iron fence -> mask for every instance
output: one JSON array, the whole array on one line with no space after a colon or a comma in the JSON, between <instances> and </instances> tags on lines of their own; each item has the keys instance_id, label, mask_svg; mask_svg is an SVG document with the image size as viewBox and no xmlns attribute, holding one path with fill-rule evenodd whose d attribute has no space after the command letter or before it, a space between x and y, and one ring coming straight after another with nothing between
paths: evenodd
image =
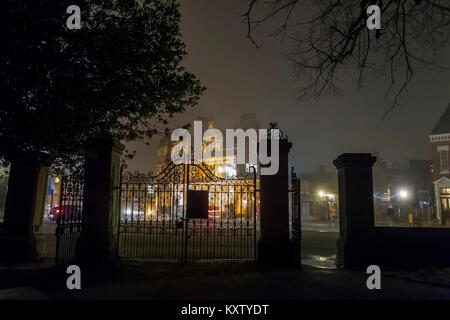
<instances>
[{"instance_id":1,"label":"iron fence","mask_svg":"<svg viewBox=\"0 0 450 320\"><path fill-rule=\"evenodd\" d=\"M76 245L81 233L83 216L83 202L84 180L84 175L81 173L61 177L61 187L60 204L51 209L56 216L56 251L55 258L56 264L59 264L69 262L75 258Z\"/></svg>"},{"instance_id":2,"label":"iron fence","mask_svg":"<svg viewBox=\"0 0 450 320\"><path fill-rule=\"evenodd\" d=\"M123 170L121 182L121 206L119 229L118 255L123 258L172 261L252 261L256 259L256 241L259 228L257 187L256 172L239 177L228 179L215 175L209 166L202 164L194 164L178 165L170 164L157 175L127 172ZM188 211L188 206L192 207L192 212ZM194 193L200 196L194 198Z\"/></svg>"}]
</instances>

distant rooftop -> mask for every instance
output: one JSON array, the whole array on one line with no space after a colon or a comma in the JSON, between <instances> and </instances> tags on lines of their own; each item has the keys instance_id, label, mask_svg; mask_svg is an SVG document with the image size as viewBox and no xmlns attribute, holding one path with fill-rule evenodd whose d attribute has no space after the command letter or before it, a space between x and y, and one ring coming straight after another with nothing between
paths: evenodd
<instances>
[{"instance_id":1,"label":"distant rooftop","mask_svg":"<svg viewBox=\"0 0 450 320\"><path fill-rule=\"evenodd\" d=\"M450 133L450 104L449 104L446 110L434 128L431 133L431 135L436 135Z\"/></svg>"}]
</instances>

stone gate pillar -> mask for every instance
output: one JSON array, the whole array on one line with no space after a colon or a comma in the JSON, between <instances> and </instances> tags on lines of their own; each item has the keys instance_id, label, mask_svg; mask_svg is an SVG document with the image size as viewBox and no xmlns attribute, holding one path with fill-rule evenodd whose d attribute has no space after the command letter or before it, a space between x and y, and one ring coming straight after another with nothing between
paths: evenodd
<instances>
[{"instance_id":1,"label":"stone gate pillar","mask_svg":"<svg viewBox=\"0 0 450 320\"><path fill-rule=\"evenodd\" d=\"M113 141L111 137L106 137L97 141L87 151L85 167L85 177L83 207L83 223L81 235L77 245L77 260L86 265L99 266L108 265L114 262L116 257L116 250L118 231L118 221L120 213L120 201L119 196L120 178L120 161L122 152L124 148L122 144Z\"/></svg>"},{"instance_id":2,"label":"stone gate pillar","mask_svg":"<svg viewBox=\"0 0 450 320\"><path fill-rule=\"evenodd\" d=\"M289 192L288 155L292 145L287 139L279 139L279 171L274 175L261 175L260 178L260 238L258 245L258 262L263 265L268 266L291 266L292 254L292 243L290 239L289 228ZM268 142L269 147L271 142Z\"/></svg>"},{"instance_id":3,"label":"stone gate pillar","mask_svg":"<svg viewBox=\"0 0 450 320\"><path fill-rule=\"evenodd\" d=\"M48 168L40 165L37 159L24 156L12 162L10 168L8 187L4 218L3 231L0 235L0 261L10 263L31 261L35 259L37 254L36 249L36 240L33 228L33 222L42 216L45 204L45 196L47 181Z\"/></svg>"},{"instance_id":4,"label":"stone gate pillar","mask_svg":"<svg viewBox=\"0 0 450 320\"><path fill-rule=\"evenodd\" d=\"M344 153L332 162L338 170L339 198L339 211L340 235L337 244L337 265L350 269L358 269L365 270L374 260L374 217L373 194L372 167L377 158L367 153Z\"/></svg>"}]
</instances>

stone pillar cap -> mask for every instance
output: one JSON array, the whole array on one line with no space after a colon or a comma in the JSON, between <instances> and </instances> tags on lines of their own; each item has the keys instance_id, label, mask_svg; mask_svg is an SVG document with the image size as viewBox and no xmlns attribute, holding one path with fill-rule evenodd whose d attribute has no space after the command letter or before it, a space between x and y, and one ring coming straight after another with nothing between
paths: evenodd
<instances>
[{"instance_id":1,"label":"stone pillar cap","mask_svg":"<svg viewBox=\"0 0 450 320\"><path fill-rule=\"evenodd\" d=\"M343 153L334 160L333 163L336 168L339 169L343 167L371 167L376 161L376 157L371 155L370 153Z\"/></svg>"}]
</instances>

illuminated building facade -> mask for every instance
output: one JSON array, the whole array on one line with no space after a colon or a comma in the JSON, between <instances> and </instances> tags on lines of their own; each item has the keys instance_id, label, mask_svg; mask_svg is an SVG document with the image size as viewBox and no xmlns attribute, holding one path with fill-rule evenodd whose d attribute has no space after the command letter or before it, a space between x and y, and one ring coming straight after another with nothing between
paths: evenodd
<instances>
[{"instance_id":1,"label":"illuminated building facade","mask_svg":"<svg viewBox=\"0 0 450 320\"><path fill-rule=\"evenodd\" d=\"M191 190L208 190L208 211L210 219L228 219L246 215L254 211L253 209L259 210L259 201L253 186L259 186L259 175L258 164L247 163L241 164L236 164L236 149L228 153L225 147L222 151L223 156L218 157L214 156L203 160L202 169L191 168L190 175L194 175L196 179L201 180L188 185ZM161 219L161 208L165 208L164 212L176 212L176 219L183 216L185 201L185 191L181 185L176 183L171 186L156 181L148 184L146 192L147 201L144 206L140 205L134 206L135 211L128 204L126 212L122 212L122 217L135 216L147 219ZM156 176L167 170L171 170L171 151L179 141L171 141L170 136L161 137L157 151L157 167ZM234 127L246 130L250 128L259 129L259 123L256 119L255 114L246 114L241 117L240 124ZM214 128L214 119L202 117L195 120L201 120L203 124L203 130ZM208 145L215 142L213 141L202 141L202 152ZM216 151L223 147L221 144L216 144ZM256 168L256 176L254 176L252 167ZM246 159L248 159L248 148L246 148ZM214 179L208 179L208 172ZM231 158L226 154L232 154ZM127 196L123 193L122 198ZM196 170L194 174L192 170Z\"/></svg>"},{"instance_id":2,"label":"illuminated building facade","mask_svg":"<svg viewBox=\"0 0 450 320\"><path fill-rule=\"evenodd\" d=\"M450 167L449 160L450 138L450 103L446 110L434 128L429 136L431 151L431 174L434 187L434 194L436 202L436 209L437 217L443 226L450 223Z\"/></svg>"}]
</instances>

